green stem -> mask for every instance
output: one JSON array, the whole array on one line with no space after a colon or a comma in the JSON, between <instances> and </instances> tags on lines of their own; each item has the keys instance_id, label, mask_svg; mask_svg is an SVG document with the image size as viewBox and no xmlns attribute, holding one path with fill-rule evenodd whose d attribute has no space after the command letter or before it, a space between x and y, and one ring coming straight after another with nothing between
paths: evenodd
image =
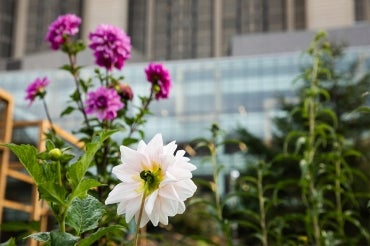
<instances>
[{"instance_id":1,"label":"green stem","mask_svg":"<svg viewBox=\"0 0 370 246\"><path fill-rule=\"evenodd\" d=\"M63 210L61 214L59 224L60 232L64 233L66 231L65 228L66 211L67 210L63 208Z\"/></svg>"},{"instance_id":2,"label":"green stem","mask_svg":"<svg viewBox=\"0 0 370 246\"><path fill-rule=\"evenodd\" d=\"M220 195L218 187L219 183L218 173L217 162L217 154L216 147L214 143L209 143L209 147L211 154L211 158L213 173L213 177L214 185L213 189L215 197L215 201L217 217L219 221L220 224L221 222L221 228L223 233L224 239L227 245L232 245L232 240L230 236L230 229L229 224L225 221L223 219L222 209ZM214 141L215 143L215 138Z\"/></svg>"},{"instance_id":3,"label":"green stem","mask_svg":"<svg viewBox=\"0 0 370 246\"><path fill-rule=\"evenodd\" d=\"M214 188L215 199L216 205L217 215L219 220L222 221L222 211L220 203L220 197L218 189L218 179L217 166L217 162L215 145L212 142L209 147L211 151L212 165L213 172Z\"/></svg>"},{"instance_id":4,"label":"green stem","mask_svg":"<svg viewBox=\"0 0 370 246\"><path fill-rule=\"evenodd\" d=\"M129 139L132 135L137 129L138 122L140 122L140 121L145 114L150 104L153 99L154 95L154 91L153 88L152 88L148 99L146 99L140 111L136 116L134 121L131 125L129 135L128 133L128 137Z\"/></svg>"},{"instance_id":5,"label":"green stem","mask_svg":"<svg viewBox=\"0 0 370 246\"><path fill-rule=\"evenodd\" d=\"M263 169L262 171L260 167L258 170L258 178L257 182L258 182L257 186L258 192L258 196L260 212L260 223L262 234L262 245L264 246L268 246L267 232L266 221L266 217L264 203L263 180Z\"/></svg>"},{"instance_id":6,"label":"green stem","mask_svg":"<svg viewBox=\"0 0 370 246\"><path fill-rule=\"evenodd\" d=\"M144 208L144 207L146 196L145 192L144 191L141 203L141 205L138 218L136 228L135 236L134 241L134 245L137 246L139 242L140 226L141 221Z\"/></svg>"},{"instance_id":7,"label":"green stem","mask_svg":"<svg viewBox=\"0 0 370 246\"><path fill-rule=\"evenodd\" d=\"M319 245L321 240L319 223L318 212L319 209L318 198L317 199L318 193L314 181L314 175L313 170L315 151L315 132L316 124L315 120L316 116L316 109L315 100L316 96L315 94L309 97L309 105L308 103L309 111L309 128L308 151L307 162L309 166L308 171L309 178L308 176L309 188L309 193L311 202L309 206L310 212L312 218L312 222L314 237L316 244ZM317 83L317 71L319 63L319 58L314 53L314 62L311 77L311 93L316 89Z\"/></svg>"},{"instance_id":8,"label":"green stem","mask_svg":"<svg viewBox=\"0 0 370 246\"><path fill-rule=\"evenodd\" d=\"M60 161L57 161L57 174L58 184L61 186L63 186L62 177L62 172L61 165Z\"/></svg>"},{"instance_id":9,"label":"green stem","mask_svg":"<svg viewBox=\"0 0 370 246\"><path fill-rule=\"evenodd\" d=\"M341 177L341 168L340 161L336 161L335 164L336 173L335 186L336 207L337 213L337 221L339 226L340 234L343 235L344 235L344 226L342 210L341 190L340 175Z\"/></svg>"},{"instance_id":10,"label":"green stem","mask_svg":"<svg viewBox=\"0 0 370 246\"><path fill-rule=\"evenodd\" d=\"M76 68L76 57L74 54L70 53L68 53L68 56L71 68L71 73L74 79L76 87L77 94L78 96L77 105L83 116L85 123L88 128L90 128L90 125L88 120L87 115L84 109L84 107L81 96L79 80L78 72Z\"/></svg>"}]
</instances>

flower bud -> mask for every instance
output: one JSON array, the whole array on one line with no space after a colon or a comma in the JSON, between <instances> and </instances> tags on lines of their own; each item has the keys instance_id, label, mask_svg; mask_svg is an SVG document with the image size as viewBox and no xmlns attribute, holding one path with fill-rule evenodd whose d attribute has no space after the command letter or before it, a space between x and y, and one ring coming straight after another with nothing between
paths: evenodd
<instances>
[{"instance_id":1,"label":"flower bud","mask_svg":"<svg viewBox=\"0 0 370 246\"><path fill-rule=\"evenodd\" d=\"M119 92L118 92L122 99L123 98L125 100L132 100L133 98L133 92L131 88L128 84L122 83L123 84L119 84Z\"/></svg>"},{"instance_id":2,"label":"flower bud","mask_svg":"<svg viewBox=\"0 0 370 246\"><path fill-rule=\"evenodd\" d=\"M49 154L49 158L54 161L55 161L59 160L62 156L62 151L58 148L53 148L55 149L50 150L48 154Z\"/></svg>"}]
</instances>

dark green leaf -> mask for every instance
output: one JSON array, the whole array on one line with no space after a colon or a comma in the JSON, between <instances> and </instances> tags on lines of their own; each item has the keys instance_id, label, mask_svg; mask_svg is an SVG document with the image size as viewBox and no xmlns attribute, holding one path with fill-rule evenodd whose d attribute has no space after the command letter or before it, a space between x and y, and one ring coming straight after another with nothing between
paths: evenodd
<instances>
[{"instance_id":1,"label":"dark green leaf","mask_svg":"<svg viewBox=\"0 0 370 246\"><path fill-rule=\"evenodd\" d=\"M78 235L87 231L97 228L100 220L105 211L101 202L92 196L87 196L83 199L76 197L72 202L67 212L66 223L73 228L74 228Z\"/></svg>"},{"instance_id":2,"label":"dark green leaf","mask_svg":"<svg viewBox=\"0 0 370 246\"><path fill-rule=\"evenodd\" d=\"M60 115L61 117L65 115L69 115L71 113L75 110L75 108L71 106L69 106L63 111L62 111Z\"/></svg>"},{"instance_id":3,"label":"dark green leaf","mask_svg":"<svg viewBox=\"0 0 370 246\"><path fill-rule=\"evenodd\" d=\"M51 237L50 236L50 232L38 232L40 233L35 233L30 235L26 237L25 238L25 239L30 238L32 238L38 241L42 242L46 242L50 241Z\"/></svg>"},{"instance_id":4,"label":"dark green leaf","mask_svg":"<svg viewBox=\"0 0 370 246\"><path fill-rule=\"evenodd\" d=\"M52 246L74 246L77 241L78 241L79 237L77 237L69 233L65 233L57 231L52 231L50 234L50 241Z\"/></svg>"},{"instance_id":5,"label":"dark green leaf","mask_svg":"<svg viewBox=\"0 0 370 246\"><path fill-rule=\"evenodd\" d=\"M93 138L92 142L87 144L86 145L86 151L82 157L75 163L70 166L67 171L67 177L74 190L81 181L85 174L87 170L90 166L95 157L95 153L101 148L103 141L105 141L109 136L115 132L116 131L108 131L110 132L104 131L106 132L101 132L98 137Z\"/></svg>"},{"instance_id":6,"label":"dark green leaf","mask_svg":"<svg viewBox=\"0 0 370 246\"><path fill-rule=\"evenodd\" d=\"M78 246L89 246L96 242L97 241L102 237L108 234L113 233L120 232L122 235L125 229L123 226L117 225L112 225L112 226L100 228L95 232L91 234L87 237L78 242Z\"/></svg>"}]
</instances>

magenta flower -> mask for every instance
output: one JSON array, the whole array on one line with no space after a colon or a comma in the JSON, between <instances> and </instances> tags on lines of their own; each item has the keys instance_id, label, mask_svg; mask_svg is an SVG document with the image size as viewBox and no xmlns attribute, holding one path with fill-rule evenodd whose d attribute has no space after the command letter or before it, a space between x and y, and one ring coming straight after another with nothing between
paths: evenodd
<instances>
[{"instance_id":1,"label":"magenta flower","mask_svg":"<svg viewBox=\"0 0 370 246\"><path fill-rule=\"evenodd\" d=\"M45 40L49 42L52 49L56 50L59 49L61 45L65 43L68 37L76 35L79 31L79 26L81 23L81 19L77 16L73 14L65 14L67 15L62 15L57 18L54 22L49 25L47 36L46 34Z\"/></svg>"},{"instance_id":2,"label":"magenta flower","mask_svg":"<svg viewBox=\"0 0 370 246\"><path fill-rule=\"evenodd\" d=\"M171 85L171 80L169 72L165 67L161 64L150 63L148 67L145 69L146 77L147 75L147 80L152 83L152 90L156 93L154 97L158 100L162 98L164 98L162 99L168 98Z\"/></svg>"},{"instance_id":3,"label":"magenta flower","mask_svg":"<svg viewBox=\"0 0 370 246\"><path fill-rule=\"evenodd\" d=\"M131 57L131 42L130 38L124 31L117 27L110 25L106 25L100 24L95 31L89 34L89 38L91 42L89 46L94 52L95 60L96 64L109 70L110 70L114 67L120 69L124 66L124 62Z\"/></svg>"},{"instance_id":4,"label":"magenta flower","mask_svg":"<svg viewBox=\"0 0 370 246\"><path fill-rule=\"evenodd\" d=\"M98 118L101 120L114 120L117 116L117 111L123 108L124 104L120 101L120 97L114 88L99 87L96 91L90 92L88 93L86 103L85 101L86 106L85 111L87 114L91 114L96 113Z\"/></svg>"},{"instance_id":5,"label":"magenta flower","mask_svg":"<svg viewBox=\"0 0 370 246\"><path fill-rule=\"evenodd\" d=\"M50 82L49 81L46 77L42 78L37 78L27 87L26 91L26 95L25 99L30 101L30 104L28 105L31 105L37 96L38 97L42 98L44 97L46 93L45 88Z\"/></svg>"}]
</instances>

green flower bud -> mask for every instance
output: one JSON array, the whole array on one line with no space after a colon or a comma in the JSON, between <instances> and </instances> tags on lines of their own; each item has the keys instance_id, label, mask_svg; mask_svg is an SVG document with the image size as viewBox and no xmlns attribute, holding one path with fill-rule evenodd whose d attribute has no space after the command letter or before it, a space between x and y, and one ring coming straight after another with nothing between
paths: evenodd
<instances>
[{"instance_id":1,"label":"green flower bud","mask_svg":"<svg viewBox=\"0 0 370 246\"><path fill-rule=\"evenodd\" d=\"M48 154L49 154L49 158L54 161L60 160L60 159L62 156L62 151L58 148L53 148L55 149L50 150Z\"/></svg>"}]
</instances>

